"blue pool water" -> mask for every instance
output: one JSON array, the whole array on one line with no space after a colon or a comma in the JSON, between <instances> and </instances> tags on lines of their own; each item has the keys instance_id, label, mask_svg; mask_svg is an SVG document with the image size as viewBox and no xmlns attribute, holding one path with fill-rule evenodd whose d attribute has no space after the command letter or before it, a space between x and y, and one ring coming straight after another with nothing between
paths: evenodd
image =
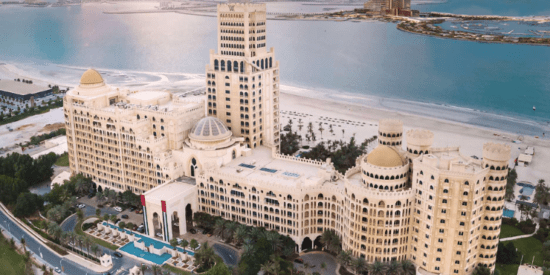
<instances>
[{"instance_id":1,"label":"blue pool water","mask_svg":"<svg viewBox=\"0 0 550 275\"><path fill-rule=\"evenodd\" d=\"M506 209L504 209L503 214L504 217L513 218L514 216L515 211Z\"/></svg>"},{"instance_id":2,"label":"blue pool water","mask_svg":"<svg viewBox=\"0 0 550 275\"><path fill-rule=\"evenodd\" d=\"M165 253L161 256L151 253L147 252L135 247L133 242L131 242L120 248L120 250L144 259L159 265L161 265L167 260L171 258L171 254ZM141 240L137 241L145 243L145 246L148 247L152 244L156 249L161 249L162 247L166 247L170 249L174 249L169 244L132 232L130 230L122 229L114 225L104 222L103 225L108 226L119 231L133 234ZM194 256L194 252L185 250L183 248L177 247L178 252L186 252L189 256Z\"/></svg>"},{"instance_id":3,"label":"blue pool water","mask_svg":"<svg viewBox=\"0 0 550 275\"><path fill-rule=\"evenodd\" d=\"M135 247L133 242L130 242L124 246L119 249L120 250L144 259L154 263L158 265L162 265L166 261L171 258L171 255L166 253L161 255L161 256L151 253L147 252Z\"/></svg>"},{"instance_id":4,"label":"blue pool water","mask_svg":"<svg viewBox=\"0 0 550 275\"><path fill-rule=\"evenodd\" d=\"M520 191L520 195L521 194L525 196L529 196L532 195L533 191L534 193L534 188L528 187L527 186L523 187Z\"/></svg>"}]
</instances>

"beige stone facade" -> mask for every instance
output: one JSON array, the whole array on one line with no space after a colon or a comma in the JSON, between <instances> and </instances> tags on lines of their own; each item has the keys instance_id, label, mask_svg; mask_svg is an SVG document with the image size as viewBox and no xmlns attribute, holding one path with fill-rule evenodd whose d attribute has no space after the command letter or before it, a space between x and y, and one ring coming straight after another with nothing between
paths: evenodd
<instances>
[{"instance_id":1,"label":"beige stone facade","mask_svg":"<svg viewBox=\"0 0 550 275\"><path fill-rule=\"evenodd\" d=\"M219 118L222 122L226 123L235 136L244 137L247 145L252 149L262 145L279 149L280 122L279 117L279 63L275 59L273 47L268 51L266 47L266 4L234 3L218 5L218 47L217 52L211 50L209 63L206 67L207 104L208 114Z\"/></svg>"},{"instance_id":2,"label":"beige stone facade","mask_svg":"<svg viewBox=\"0 0 550 275\"><path fill-rule=\"evenodd\" d=\"M321 233L332 229L341 237L343 250L352 250L353 257L363 257L369 262L411 259L421 274L471 274L476 265L481 264L494 269L496 250L500 229L510 148L506 145L489 143L482 148L483 160L463 156L456 147L432 148L434 136L430 131L414 129L407 132L407 145L403 141L403 122L396 120L382 120L379 124L379 145L369 153L356 159L356 165L343 174L337 171L330 160L316 161L279 154L278 73L279 65L274 59L273 50L265 51L265 4L221 4L218 8L218 53L212 52L206 70L206 97L183 97L168 92L132 91L108 87L96 71L88 70L82 77L80 86L67 94L64 102L71 171L92 177L97 185L121 191L129 190L142 195L147 235L165 240L177 237L189 230L191 214L200 211L249 225L260 226L290 236L297 244L296 250L307 249L319 244Z\"/></svg>"}]
</instances>

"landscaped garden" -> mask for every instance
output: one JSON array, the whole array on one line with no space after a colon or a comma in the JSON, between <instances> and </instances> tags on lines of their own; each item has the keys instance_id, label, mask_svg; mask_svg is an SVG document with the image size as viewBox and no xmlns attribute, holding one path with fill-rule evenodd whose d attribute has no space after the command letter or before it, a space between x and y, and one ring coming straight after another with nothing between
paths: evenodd
<instances>
[{"instance_id":1,"label":"landscaped garden","mask_svg":"<svg viewBox=\"0 0 550 275\"><path fill-rule=\"evenodd\" d=\"M500 239L505 238L516 236L524 235L524 233L518 228L512 225L502 224L500 235Z\"/></svg>"}]
</instances>

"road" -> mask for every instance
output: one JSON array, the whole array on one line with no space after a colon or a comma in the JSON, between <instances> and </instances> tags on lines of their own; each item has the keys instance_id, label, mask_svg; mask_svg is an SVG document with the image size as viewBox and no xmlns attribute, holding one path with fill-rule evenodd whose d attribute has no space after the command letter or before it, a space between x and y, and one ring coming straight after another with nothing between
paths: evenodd
<instances>
[{"instance_id":1,"label":"road","mask_svg":"<svg viewBox=\"0 0 550 275\"><path fill-rule=\"evenodd\" d=\"M77 220L77 215L72 215L72 216L65 220L61 225L62 230L65 231L73 231L75 226L76 226ZM86 207L82 209L84 213L84 217L95 216L95 214L96 208L85 203ZM112 215L117 215L120 213L115 210L109 207L104 207L106 208L101 208L101 215L107 214Z\"/></svg>"},{"instance_id":2,"label":"road","mask_svg":"<svg viewBox=\"0 0 550 275\"><path fill-rule=\"evenodd\" d=\"M3 211L0 211L0 224L3 229L13 235L15 239L19 240L23 237L25 240L27 249L33 253L36 257L40 258L50 265L48 266L55 268L55 267L64 268L63 274L69 275L98 274L102 274L90 270L52 252L41 243L31 236L17 224L7 217ZM113 274L120 269L124 269L127 270L135 265L141 265L141 262L127 257L120 258L113 257L113 268L109 271ZM114 252L105 248L101 248L107 253L111 254ZM122 272L118 275L127 274L127 272Z\"/></svg>"}]
</instances>

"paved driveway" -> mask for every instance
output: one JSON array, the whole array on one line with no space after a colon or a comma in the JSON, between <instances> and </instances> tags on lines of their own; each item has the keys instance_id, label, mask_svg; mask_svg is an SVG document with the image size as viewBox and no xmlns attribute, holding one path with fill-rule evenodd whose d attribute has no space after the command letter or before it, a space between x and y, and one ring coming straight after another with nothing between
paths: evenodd
<instances>
[{"instance_id":1,"label":"paved driveway","mask_svg":"<svg viewBox=\"0 0 550 275\"><path fill-rule=\"evenodd\" d=\"M238 262L238 255L237 250L231 247L222 244L216 243L212 245L212 246L216 253L217 254L221 257L226 265L231 266L236 266Z\"/></svg>"},{"instance_id":2,"label":"paved driveway","mask_svg":"<svg viewBox=\"0 0 550 275\"><path fill-rule=\"evenodd\" d=\"M77 223L77 215L72 215L64 221L62 222L61 227L63 231L73 231ZM94 206L83 203L87 206L86 207L82 209L84 213L84 217L95 216L95 213L96 209ZM105 208L101 208L101 215L107 214L112 215L117 215L120 213L110 207L103 207Z\"/></svg>"},{"instance_id":3,"label":"paved driveway","mask_svg":"<svg viewBox=\"0 0 550 275\"><path fill-rule=\"evenodd\" d=\"M306 270L303 264L294 263L294 266L299 270L303 271L307 274L310 274L316 271L323 275L337 275L336 271L337 263L334 257L327 253L321 252L311 252L309 253L305 253L300 256L304 261L304 263L309 263L310 267ZM327 269L322 269L320 265L324 262L327 266Z\"/></svg>"}]
</instances>

